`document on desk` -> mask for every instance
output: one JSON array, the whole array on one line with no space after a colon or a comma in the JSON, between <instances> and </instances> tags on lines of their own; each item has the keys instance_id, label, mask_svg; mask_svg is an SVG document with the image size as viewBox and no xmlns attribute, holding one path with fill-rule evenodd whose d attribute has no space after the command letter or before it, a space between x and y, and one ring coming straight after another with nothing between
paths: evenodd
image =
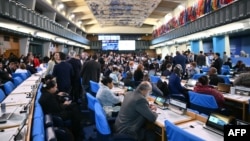
<instances>
[{"instance_id":1,"label":"document on desk","mask_svg":"<svg viewBox=\"0 0 250 141\"><path fill-rule=\"evenodd\" d=\"M31 98L27 98L27 94L13 94L9 95L5 98L3 102L7 105L6 106L21 105L25 104L30 102Z\"/></svg>"},{"instance_id":2,"label":"document on desk","mask_svg":"<svg viewBox=\"0 0 250 141\"><path fill-rule=\"evenodd\" d=\"M161 123L159 124L164 125L165 120L169 120L171 122L176 124L177 123L191 120L193 118L186 115L181 115L172 111L167 109L168 110L164 110L157 108L158 118L157 116L156 122Z\"/></svg>"},{"instance_id":3,"label":"document on desk","mask_svg":"<svg viewBox=\"0 0 250 141\"><path fill-rule=\"evenodd\" d=\"M122 88L116 87L114 87L110 90L114 93L125 93L126 90Z\"/></svg>"},{"instance_id":4,"label":"document on desk","mask_svg":"<svg viewBox=\"0 0 250 141\"><path fill-rule=\"evenodd\" d=\"M224 137L220 135L208 130L204 128L203 127L205 123L202 122L197 120L193 120L195 121L191 121L177 125L177 126L186 131L196 136L197 136L197 133L199 133L199 137L200 137L205 140L208 141L223 141L224 139Z\"/></svg>"},{"instance_id":5,"label":"document on desk","mask_svg":"<svg viewBox=\"0 0 250 141\"><path fill-rule=\"evenodd\" d=\"M24 86L22 87L18 87L11 92L11 94L19 94L28 93L32 92L32 90L31 86Z\"/></svg>"}]
</instances>

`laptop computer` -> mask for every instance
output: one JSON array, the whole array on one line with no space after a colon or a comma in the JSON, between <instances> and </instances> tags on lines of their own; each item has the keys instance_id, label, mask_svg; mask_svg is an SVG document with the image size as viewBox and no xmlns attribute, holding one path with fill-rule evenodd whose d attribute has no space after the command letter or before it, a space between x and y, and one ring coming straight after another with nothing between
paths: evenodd
<instances>
[{"instance_id":1,"label":"laptop computer","mask_svg":"<svg viewBox=\"0 0 250 141\"><path fill-rule=\"evenodd\" d=\"M230 93L231 84L219 83L218 83L217 87L218 91L222 92L223 93Z\"/></svg>"},{"instance_id":2,"label":"laptop computer","mask_svg":"<svg viewBox=\"0 0 250 141\"><path fill-rule=\"evenodd\" d=\"M167 105L168 105L167 103L167 99L163 97L159 96L158 95L155 99L154 104L159 108L165 110L163 109L167 109Z\"/></svg>"},{"instance_id":3,"label":"laptop computer","mask_svg":"<svg viewBox=\"0 0 250 141\"><path fill-rule=\"evenodd\" d=\"M196 79L188 79L188 80L185 85L187 87L194 87L196 85L197 81Z\"/></svg>"},{"instance_id":4,"label":"laptop computer","mask_svg":"<svg viewBox=\"0 0 250 141\"><path fill-rule=\"evenodd\" d=\"M187 103L183 101L177 99L171 98L170 97L169 105L169 109L174 112L178 114L184 114L187 110Z\"/></svg>"},{"instance_id":5,"label":"laptop computer","mask_svg":"<svg viewBox=\"0 0 250 141\"><path fill-rule=\"evenodd\" d=\"M18 106L10 113L4 113L0 118L0 124L2 124L6 123L15 112L18 108L20 106Z\"/></svg>"},{"instance_id":6,"label":"laptop computer","mask_svg":"<svg viewBox=\"0 0 250 141\"><path fill-rule=\"evenodd\" d=\"M225 116L218 113L211 113L208 118L206 122L203 127L208 130L218 134L222 136L224 136L224 125L228 125L231 122L232 118L232 117Z\"/></svg>"}]
</instances>

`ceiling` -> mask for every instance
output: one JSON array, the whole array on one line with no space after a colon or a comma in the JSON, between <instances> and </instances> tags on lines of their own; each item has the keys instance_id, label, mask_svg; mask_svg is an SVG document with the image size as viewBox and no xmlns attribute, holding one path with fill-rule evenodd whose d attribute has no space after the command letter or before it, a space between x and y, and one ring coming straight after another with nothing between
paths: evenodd
<instances>
[{"instance_id":1,"label":"ceiling","mask_svg":"<svg viewBox=\"0 0 250 141\"><path fill-rule=\"evenodd\" d=\"M60 0L67 8L72 14L74 14L76 19L80 22L85 29L88 34L97 34L104 33L102 34L115 33L133 33L137 34L139 33L152 34L153 26L157 24L157 22L164 18L166 14L171 12L180 4L186 2L186 0Z\"/></svg>"}]
</instances>

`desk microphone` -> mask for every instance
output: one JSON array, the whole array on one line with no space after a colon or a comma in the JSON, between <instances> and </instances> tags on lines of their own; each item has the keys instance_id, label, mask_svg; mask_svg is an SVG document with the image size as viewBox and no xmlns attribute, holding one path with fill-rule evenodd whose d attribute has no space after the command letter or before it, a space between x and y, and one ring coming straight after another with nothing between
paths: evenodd
<instances>
[{"instance_id":1,"label":"desk microphone","mask_svg":"<svg viewBox=\"0 0 250 141\"><path fill-rule=\"evenodd\" d=\"M31 101L29 102L25 105L24 105L22 109L19 113L26 113Z\"/></svg>"},{"instance_id":2,"label":"desk microphone","mask_svg":"<svg viewBox=\"0 0 250 141\"><path fill-rule=\"evenodd\" d=\"M26 99L27 98L32 98L32 94L31 93L27 93Z\"/></svg>"}]
</instances>

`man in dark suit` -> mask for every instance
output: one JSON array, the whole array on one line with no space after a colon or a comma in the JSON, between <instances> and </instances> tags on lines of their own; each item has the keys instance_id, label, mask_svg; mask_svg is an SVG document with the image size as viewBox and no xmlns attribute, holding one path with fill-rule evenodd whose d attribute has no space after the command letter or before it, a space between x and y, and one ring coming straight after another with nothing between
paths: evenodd
<instances>
[{"instance_id":1,"label":"man in dark suit","mask_svg":"<svg viewBox=\"0 0 250 141\"><path fill-rule=\"evenodd\" d=\"M201 67L206 65L206 57L203 53L203 51L200 51L200 54L196 57L195 61L196 59L197 65L200 69Z\"/></svg>"},{"instance_id":2,"label":"man in dark suit","mask_svg":"<svg viewBox=\"0 0 250 141\"><path fill-rule=\"evenodd\" d=\"M147 95L152 91L152 87L149 81L143 81L138 86L135 91L126 94L123 101L121 108L115 122L115 132L125 134L135 138L138 141L155 141L155 136L154 132L152 132L143 127L145 124L146 120L150 121L151 122L155 122L157 117L157 114L155 113L156 107L153 105L149 104L149 103L146 98Z\"/></svg>"},{"instance_id":3,"label":"man in dark suit","mask_svg":"<svg viewBox=\"0 0 250 141\"><path fill-rule=\"evenodd\" d=\"M74 71L72 65L65 61L66 57L67 56L63 53L61 52L57 52L59 53L59 57L58 60L55 60L59 63L54 66L53 73L52 73L56 78L56 79L58 86L58 90L61 92L71 93L72 83L72 78L74 74Z\"/></svg>"},{"instance_id":4,"label":"man in dark suit","mask_svg":"<svg viewBox=\"0 0 250 141\"><path fill-rule=\"evenodd\" d=\"M95 82L99 82L100 78L101 68L101 66L97 59L98 58L96 54L95 53L92 57L92 59L86 62L85 63L82 69L81 75L82 77L82 84L84 87L86 91L88 91L90 86L90 82L89 81L91 80Z\"/></svg>"},{"instance_id":5,"label":"man in dark suit","mask_svg":"<svg viewBox=\"0 0 250 141\"><path fill-rule=\"evenodd\" d=\"M214 59L215 59L211 67L213 67L217 69L217 73L220 74L221 74L221 68L223 64L223 60L220 58L220 54L219 53L215 53L214 55Z\"/></svg>"},{"instance_id":6,"label":"man in dark suit","mask_svg":"<svg viewBox=\"0 0 250 141\"><path fill-rule=\"evenodd\" d=\"M178 64L180 64L182 67L183 73L182 71L182 76L184 76L186 68L186 64L188 63L187 59L184 55L180 55L182 54L178 51L176 51L176 55L173 59L173 67L174 67Z\"/></svg>"},{"instance_id":7,"label":"man in dark suit","mask_svg":"<svg viewBox=\"0 0 250 141\"><path fill-rule=\"evenodd\" d=\"M73 101L77 102L80 97L81 89L80 78L81 64L80 59L77 59L76 56L76 52L73 50L71 50L68 55L69 57L70 58L66 61L71 64L73 68L74 74L72 78L72 88L71 95L73 99Z\"/></svg>"}]
</instances>

